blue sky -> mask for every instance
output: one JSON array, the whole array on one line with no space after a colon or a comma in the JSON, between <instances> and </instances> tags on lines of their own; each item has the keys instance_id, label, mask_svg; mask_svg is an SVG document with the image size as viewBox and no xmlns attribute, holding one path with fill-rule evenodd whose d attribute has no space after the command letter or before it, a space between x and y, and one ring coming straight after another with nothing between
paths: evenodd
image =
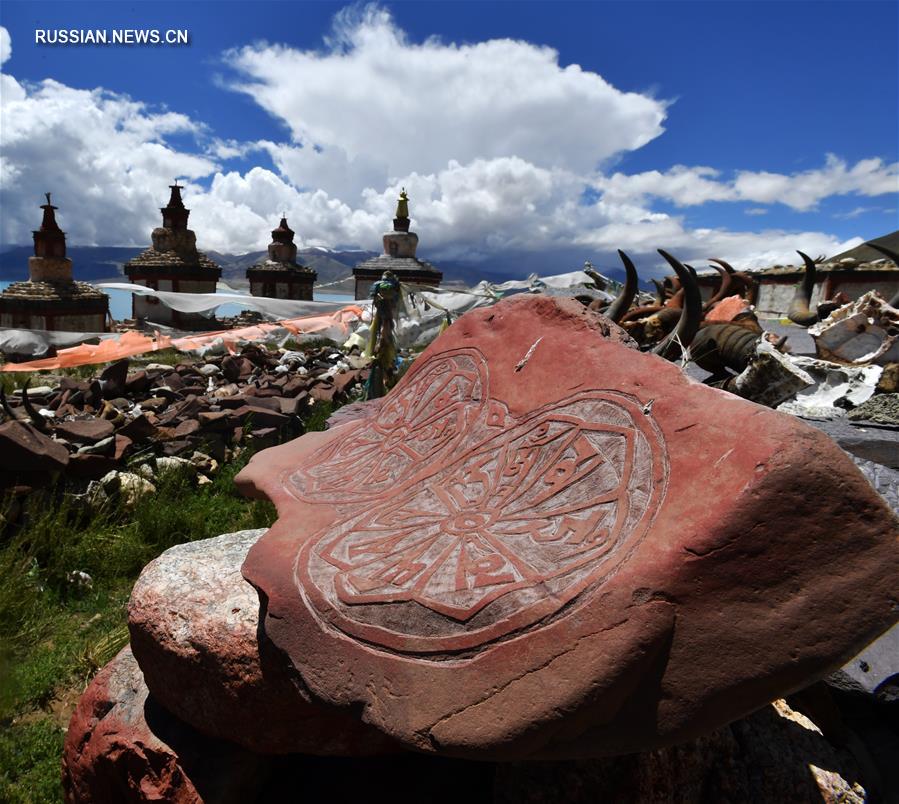
<instances>
[{"instance_id":1,"label":"blue sky","mask_svg":"<svg viewBox=\"0 0 899 804\"><path fill-rule=\"evenodd\" d=\"M109 245L144 244L157 219L172 174L183 175L200 247L238 253L263 246L278 214L285 209L304 244L377 249L399 186L409 189L423 257L488 261L501 253L539 255L546 263L606 259L619 246L649 259L658 246L692 258L718 255L751 265L787 259L795 248L825 254L898 228L899 158L899 5L894 2L415 2L378 4L227 2L38 3L6 0L0 9L3 66L0 195L3 243L29 241L42 191L54 188L71 242ZM35 29L188 29L190 46L37 45Z\"/></svg>"}]
</instances>

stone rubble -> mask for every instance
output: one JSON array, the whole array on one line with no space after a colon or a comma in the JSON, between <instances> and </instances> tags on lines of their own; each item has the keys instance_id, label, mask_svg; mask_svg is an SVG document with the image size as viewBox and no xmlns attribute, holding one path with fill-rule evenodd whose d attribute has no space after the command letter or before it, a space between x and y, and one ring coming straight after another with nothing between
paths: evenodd
<instances>
[{"instance_id":1,"label":"stone rubble","mask_svg":"<svg viewBox=\"0 0 899 804\"><path fill-rule=\"evenodd\" d=\"M236 449L269 447L303 433L303 420L315 401L342 401L357 394L368 373L362 360L334 352L333 347L275 353L249 345L239 355L227 355L194 365L189 359L175 366L151 363L130 371L128 359L111 364L94 381L62 376L56 385L27 389L27 399L41 417L40 430L29 420L21 389L7 398L15 420L0 424L0 448L5 444L12 459L0 473L0 489L18 487L21 493L48 484L57 474L79 481L101 480L112 471L124 471L133 464L157 459L165 467L169 458L203 455L207 461L224 462ZM200 463L197 471L207 476Z\"/></svg>"}]
</instances>

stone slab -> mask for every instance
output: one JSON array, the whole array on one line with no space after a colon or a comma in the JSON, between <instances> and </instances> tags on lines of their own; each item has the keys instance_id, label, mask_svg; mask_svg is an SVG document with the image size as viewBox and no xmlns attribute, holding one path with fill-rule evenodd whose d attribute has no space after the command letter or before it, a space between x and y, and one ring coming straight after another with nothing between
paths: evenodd
<instances>
[{"instance_id":1,"label":"stone slab","mask_svg":"<svg viewBox=\"0 0 899 804\"><path fill-rule=\"evenodd\" d=\"M113 434L115 426L109 421L104 419L93 418L88 419L60 422L56 424L55 433L61 438L83 444L92 444L102 440Z\"/></svg>"},{"instance_id":2,"label":"stone slab","mask_svg":"<svg viewBox=\"0 0 899 804\"><path fill-rule=\"evenodd\" d=\"M313 703L301 680L283 655L267 642L258 643L259 599L256 590L241 577L240 568L248 550L265 530L242 531L173 547L146 566L135 585L129 604L129 625L134 653L141 666L146 683L158 701L202 733L232 741L260 753L302 752L323 755L373 755L396 749L387 739L346 710Z\"/></svg>"},{"instance_id":3,"label":"stone slab","mask_svg":"<svg viewBox=\"0 0 899 804\"><path fill-rule=\"evenodd\" d=\"M624 332L576 302L523 295L462 317L421 355L376 414L257 454L237 480L247 493L272 499L280 520L250 551L242 572L265 596L265 634L289 655L311 693L332 704L362 706L364 719L414 749L481 758L572 757L633 752L692 737L727 723L837 667L897 619L897 521L845 454L823 435L790 417L691 381L673 364L635 350Z\"/></svg>"},{"instance_id":4,"label":"stone slab","mask_svg":"<svg viewBox=\"0 0 899 804\"><path fill-rule=\"evenodd\" d=\"M12 474L24 472L51 472L63 470L70 459L66 447L36 429L32 424L19 421L8 421L0 425L0 451L5 469L9 470Z\"/></svg>"}]
</instances>

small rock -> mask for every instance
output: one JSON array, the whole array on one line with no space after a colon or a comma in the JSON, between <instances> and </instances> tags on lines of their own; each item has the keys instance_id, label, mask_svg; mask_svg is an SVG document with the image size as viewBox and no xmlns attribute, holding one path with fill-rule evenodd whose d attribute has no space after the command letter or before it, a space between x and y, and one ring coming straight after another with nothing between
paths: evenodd
<instances>
[{"instance_id":1,"label":"small rock","mask_svg":"<svg viewBox=\"0 0 899 804\"><path fill-rule=\"evenodd\" d=\"M66 476L96 481L117 468L117 461L112 457L100 454L76 454L71 455L66 471Z\"/></svg>"},{"instance_id":2,"label":"small rock","mask_svg":"<svg viewBox=\"0 0 899 804\"><path fill-rule=\"evenodd\" d=\"M185 470L189 470L191 474L196 474L196 469L190 461L184 458L168 456L164 456L156 459L157 476L161 476L173 471Z\"/></svg>"},{"instance_id":3,"label":"small rock","mask_svg":"<svg viewBox=\"0 0 899 804\"><path fill-rule=\"evenodd\" d=\"M39 431L32 424L16 421L0 424L0 453L5 468L14 472L57 471L64 469L69 459L69 453L65 447Z\"/></svg>"},{"instance_id":4,"label":"small rock","mask_svg":"<svg viewBox=\"0 0 899 804\"><path fill-rule=\"evenodd\" d=\"M174 429L174 438L185 438L197 432L200 428L200 422L196 419L189 419L182 422ZM209 414L200 414L204 416Z\"/></svg>"},{"instance_id":5,"label":"small rock","mask_svg":"<svg viewBox=\"0 0 899 804\"><path fill-rule=\"evenodd\" d=\"M215 459L204 453L199 451L195 451L189 460L198 471L206 475L213 475L217 473L219 468L219 464Z\"/></svg>"},{"instance_id":6,"label":"small rock","mask_svg":"<svg viewBox=\"0 0 899 804\"><path fill-rule=\"evenodd\" d=\"M107 438L112 435L114 428L113 424L106 419L91 419L61 422L56 425L55 434L74 442L92 444Z\"/></svg>"},{"instance_id":7,"label":"small rock","mask_svg":"<svg viewBox=\"0 0 899 804\"><path fill-rule=\"evenodd\" d=\"M156 487L146 479L137 474L130 472L123 472L113 470L102 478L100 482L107 495L111 497L118 496L123 504L129 508L133 508L142 497L156 492Z\"/></svg>"},{"instance_id":8,"label":"small rock","mask_svg":"<svg viewBox=\"0 0 899 804\"><path fill-rule=\"evenodd\" d=\"M49 386L36 386L27 389L29 399L37 397L50 397L55 390ZM23 388L13 390L13 395L17 397L23 397Z\"/></svg>"},{"instance_id":9,"label":"small rock","mask_svg":"<svg viewBox=\"0 0 899 804\"><path fill-rule=\"evenodd\" d=\"M129 360L126 358L113 363L102 371L99 377L102 394L104 399L111 399L122 396L126 391L126 384L129 364Z\"/></svg>"},{"instance_id":10,"label":"small rock","mask_svg":"<svg viewBox=\"0 0 899 804\"><path fill-rule=\"evenodd\" d=\"M77 451L79 454L112 456L115 452L115 436L111 435L96 443L80 447Z\"/></svg>"},{"instance_id":11,"label":"small rock","mask_svg":"<svg viewBox=\"0 0 899 804\"><path fill-rule=\"evenodd\" d=\"M140 402L140 408L144 410L156 412L163 410L169 403L169 400L160 396L148 398Z\"/></svg>"},{"instance_id":12,"label":"small rock","mask_svg":"<svg viewBox=\"0 0 899 804\"><path fill-rule=\"evenodd\" d=\"M118 434L129 437L132 441L139 442L148 439L155 435L157 430L156 426L151 423L144 414L140 414L118 429Z\"/></svg>"},{"instance_id":13,"label":"small rock","mask_svg":"<svg viewBox=\"0 0 899 804\"><path fill-rule=\"evenodd\" d=\"M869 421L880 424L899 426L899 393L882 393L874 395L847 414L848 418L853 421Z\"/></svg>"}]
</instances>

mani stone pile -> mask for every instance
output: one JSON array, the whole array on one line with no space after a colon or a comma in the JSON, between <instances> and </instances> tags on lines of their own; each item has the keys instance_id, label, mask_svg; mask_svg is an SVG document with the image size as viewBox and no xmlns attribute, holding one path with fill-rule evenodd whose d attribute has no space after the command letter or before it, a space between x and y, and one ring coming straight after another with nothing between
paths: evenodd
<instances>
[{"instance_id":1,"label":"mani stone pile","mask_svg":"<svg viewBox=\"0 0 899 804\"><path fill-rule=\"evenodd\" d=\"M11 489L19 497L53 482L60 474L73 481L103 481L104 488L118 489L122 484L144 485L130 473L136 463L165 458L169 463L182 459L208 463L209 458L221 463L237 448L262 449L303 433L304 415L316 401L343 400L354 394L367 376L361 360L327 347L273 353L252 344L237 354L210 358L206 363L185 362L174 366L153 363L130 371L127 358L110 365L93 381L62 377L56 386L37 387L6 400L8 421L0 425L0 453L5 457L0 472L0 492Z\"/></svg>"},{"instance_id":2,"label":"mani stone pile","mask_svg":"<svg viewBox=\"0 0 899 804\"><path fill-rule=\"evenodd\" d=\"M669 361L637 351L625 332L575 301L520 296L462 317L426 350L387 397L336 416L331 428L258 453L236 480L246 494L272 499L280 517L271 530L238 533L174 547L144 569L128 604L131 644L93 680L74 715L65 743L64 776L69 801L231 801L391 799L398 801L564 801L815 800L821 792L858 802L880 781L863 776L860 755L840 747L841 722L812 684L839 668L897 620L899 522L848 457L824 435L797 420L695 382Z\"/></svg>"}]
</instances>

